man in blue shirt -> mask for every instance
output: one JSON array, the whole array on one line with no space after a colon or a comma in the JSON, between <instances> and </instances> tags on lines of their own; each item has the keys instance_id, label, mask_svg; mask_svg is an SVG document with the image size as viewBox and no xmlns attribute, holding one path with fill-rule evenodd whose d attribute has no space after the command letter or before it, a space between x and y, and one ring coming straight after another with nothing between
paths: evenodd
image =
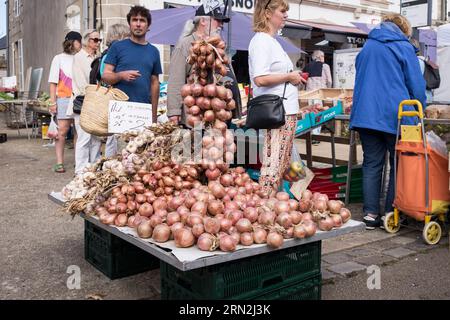
<instances>
[{"instance_id":1,"label":"man in blue shirt","mask_svg":"<svg viewBox=\"0 0 450 320\"><path fill-rule=\"evenodd\" d=\"M109 50L105 62L105 69L102 78L103 81L125 92L129 97L129 101L143 103L152 103L152 118L154 123L156 123L157 117L157 111L159 96L159 80L158 76L162 73L161 64L158 50L146 41L145 36L151 23L151 16L149 10L141 6L133 6L127 16L127 20L130 27L131 38L114 43Z\"/></svg>"}]
</instances>

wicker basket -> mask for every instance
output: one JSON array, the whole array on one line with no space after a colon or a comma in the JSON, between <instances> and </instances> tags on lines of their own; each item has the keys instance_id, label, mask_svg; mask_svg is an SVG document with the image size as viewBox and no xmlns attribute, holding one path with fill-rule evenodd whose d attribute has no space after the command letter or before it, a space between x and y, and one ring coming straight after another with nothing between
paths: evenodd
<instances>
[{"instance_id":1,"label":"wicker basket","mask_svg":"<svg viewBox=\"0 0 450 320\"><path fill-rule=\"evenodd\" d=\"M87 86L84 100L80 116L80 125L85 132L98 136L105 136L110 135L108 132L108 120L109 102L112 100L127 101L128 97L124 92L116 88L108 88L97 85L91 85Z\"/></svg>"}]
</instances>

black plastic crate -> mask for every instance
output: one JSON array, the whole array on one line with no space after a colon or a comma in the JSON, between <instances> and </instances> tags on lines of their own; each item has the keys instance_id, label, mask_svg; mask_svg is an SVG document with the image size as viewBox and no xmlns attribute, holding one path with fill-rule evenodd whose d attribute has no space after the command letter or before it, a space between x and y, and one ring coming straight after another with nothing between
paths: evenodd
<instances>
[{"instance_id":1,"label":"black plastic crate","mask_svg":"<svg viewBox=\"0 0 450 320\"><path fill-rule=\"evenodd\" d=\"M184 272L177 269L161 261L161 280L162 288L171 287L165 293L162 289L162 299L246 299L273 291L293 283L297 283L321 273L321 241L311 243L255 256L247 258Z\"/></svg>"},{"instance_id":2,"label":"black plastic crate","mask_svg":"<svg viewBox=\"0 0 450 320\"><path fill-rule=\"evenodd\" d=\"M159 259L137 247L86 220L85 221L85 259L92 265L112 280L159 268Z\"/></svg>"},{"instance_id":3,"label":"black plastic crate","mask_svg":"<svg viewBox=\"0 0 450 320\"><path fill-rule=\"evenodd\" d=\"M242 296L238 299L245 300L321 300L321 274L318 274L302 281L291 283L286 286L281 286L277 288L260 295L248 296ZM195 300L199 298L194 295L188 290L177 284L162 278L161 285L161 298L165 300Z\"/></svg>"}]
</instances>

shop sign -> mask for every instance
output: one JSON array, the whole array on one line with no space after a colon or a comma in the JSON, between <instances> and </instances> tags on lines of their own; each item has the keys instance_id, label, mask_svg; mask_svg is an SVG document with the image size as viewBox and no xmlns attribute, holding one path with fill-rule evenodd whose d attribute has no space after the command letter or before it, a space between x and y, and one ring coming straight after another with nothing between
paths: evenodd
<instances>
[{"instance_id":1,"label":"shop sign","mask_svg":"<svg viewBox=\"0 0 450 320\"><path fill-rule=\"evenodd\" d=\"M111 101L109 105L108 124L108 133L122 133L126 131L133 130L140 130L144 129L144 126L150 126L152 123L152 104L147 104L124 101Z\"/></svg>"},{"instance_id":2,"label":"shop sign","mask_svg":"<svg viewBox=\"0 0 450 320\"><path fill-rule=\"evenodd\" d=\"M359 37L347 36L347 39L348 43L352 44L363 45L366 41L366 39L364 38Z\"/></svg>"},{"instance_id":3,"label":"shop sign","mask_svg":"<svg viewBox=\"0 0 450 320\"><path fill-rule=\"evenodd\" d=\"M232 1L232 10L238 12L249 13L253 13L256 0L230 0L228 1ZM169 3L179 4L193 6L202 5L205 1L216 2L220 2L220 6L223 7L226 0L170 0Z\"/></svg>"}]
</instances>

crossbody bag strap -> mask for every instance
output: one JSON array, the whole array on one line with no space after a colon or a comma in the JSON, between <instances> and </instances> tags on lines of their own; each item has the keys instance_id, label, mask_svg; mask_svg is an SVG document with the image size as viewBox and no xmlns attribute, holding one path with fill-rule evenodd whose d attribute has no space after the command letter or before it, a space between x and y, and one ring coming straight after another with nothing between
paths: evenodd
<instances>
[{"instance_id":1,"label":"crossbody bag strap","mask_svg":"<svg viewBox=\"0 0 450 320\"><path fill-rule=\"evenodd\" d=\"M282 99L285 100L286 99L285 96L287 86L288 82L286 82L284 88Z\"/></svg>"}]
</instances>

